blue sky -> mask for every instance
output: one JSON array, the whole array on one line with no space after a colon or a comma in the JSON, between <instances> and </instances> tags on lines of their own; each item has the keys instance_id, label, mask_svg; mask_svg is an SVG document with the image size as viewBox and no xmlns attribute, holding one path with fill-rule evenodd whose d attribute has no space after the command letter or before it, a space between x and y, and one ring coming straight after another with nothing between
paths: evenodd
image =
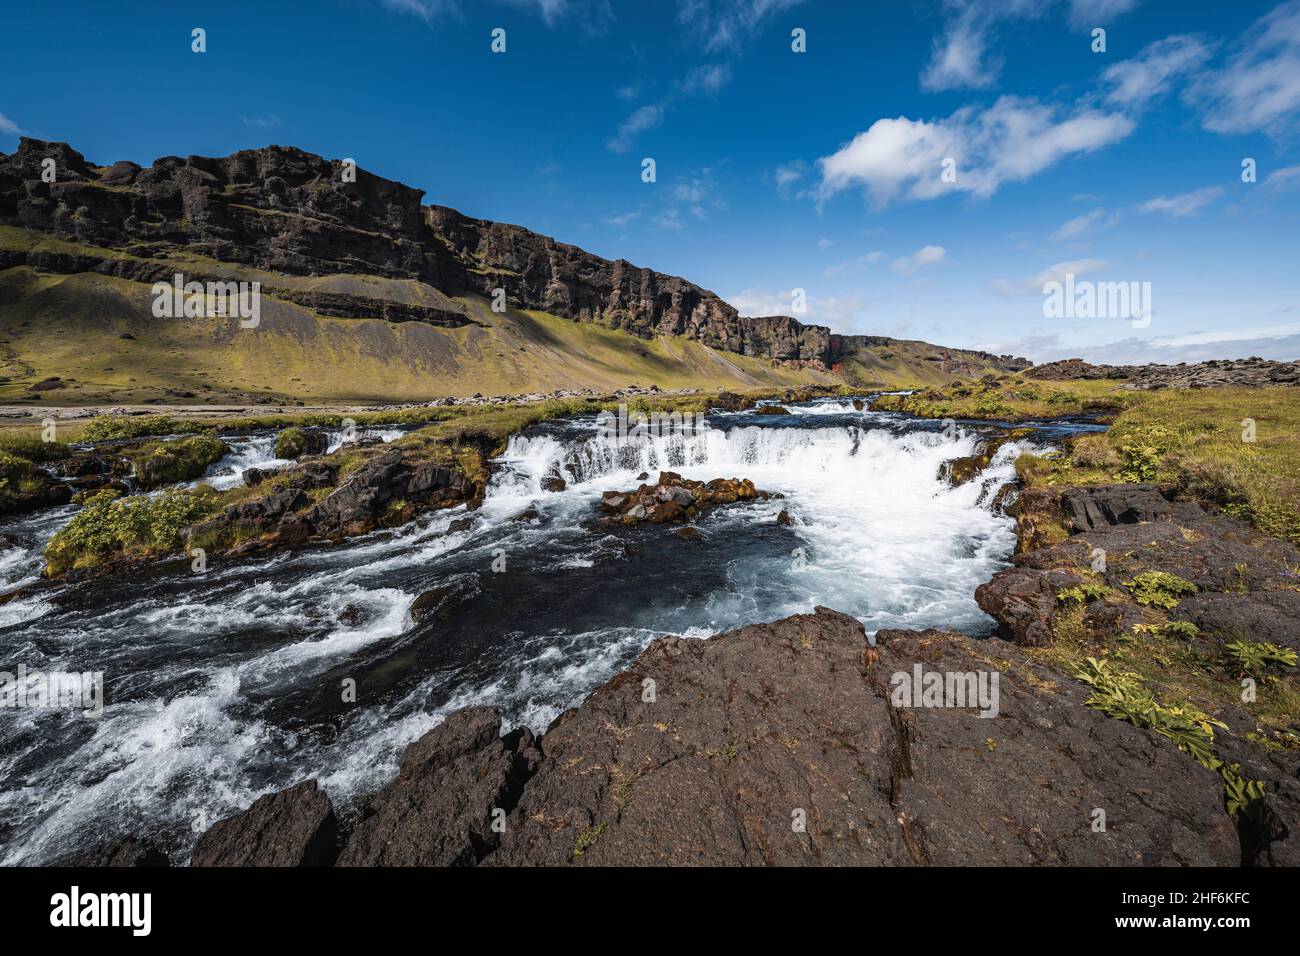
<instances>
[{"instance_id":1,"label":"blue sky","mask_svg":"<svg viewBox=\"0 0 1300 956\"><path fill-rule=\"evenodd\" d=\"M847 332L894 335L1050 359L1077 354L1098 361L1174 361L1254 355L1295 360L1300 349L1300 3L1123 0L949 0L885 3L776 0L319 0L314 2L66 2L55 23L42 5L9 5L0 50L8 78L0 97L0 150L10 151L21 134L69 141L94 162L227 152L274 143L299 146L426 190L426 199L476 216L518 223L598 253L686 277L720 294L748 314L792 313L792 289L806 290L806 320ZM1044 317L1042 284L1067 272L1085 280L1151 282L1152 321ZM207 30L207 53L191 52L192 28ZM506 53L491 52L491 30L506 30ZM655 159L657 182L641 182L645 157ZM1241 181L1245 158L1256 160L1256 183ZM795 28L806 31L806 53L790 49ZM1106 52L1092 51L1097 27L1106 30ZM940 177L944 159L954 159L955 183Z\"/></svg>"}]
</instances>

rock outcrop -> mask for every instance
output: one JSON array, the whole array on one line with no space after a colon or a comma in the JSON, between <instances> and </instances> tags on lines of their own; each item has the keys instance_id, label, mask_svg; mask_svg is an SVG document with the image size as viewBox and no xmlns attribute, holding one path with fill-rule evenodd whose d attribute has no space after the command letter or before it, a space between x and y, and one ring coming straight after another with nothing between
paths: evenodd
<instances>
[{"instance_id":1,"label":"rock outcrop","mask_svg":"<svg viewBox=\"0 0 1300 956\"><path fill-rule=\"evenodd\" d=\"M1214 513L1198 502L1176 499L1175 488L1141 484L1033 489L1015 505L1022 547L1010 569L998 573L974 593L979 606L997 620L1002 634L1022 647L1082 644L1088 655L1114 660L1125 670L1136 661L1160 663L1143 682L1175 706L1202 707L1227 724L1213 735L1218 760L1240 767L1241 778L1263 783L1264 795L1242 819L1242 857L1245 862L1291 865L1300 858L1300 758L1291 735L1274 736L1260 708L1270 688L1295 665L1244 663L1241 650L1273 645L1283 653L1300 651L1300 550L1230 517Z\"/></svg>"},{"instance_id":2,"label":"rock outcrop","mask_svg":"<svg viewBox=\"0 0 1300 956\"><path fill-rule=\"evenodd\" d=\"M1249 387L1267 387L1300 385L1300 361L1282 362L1252 357L1244 359L1220 360L1172 365L1150 364L1131 366L1091 364L1075 358L1040 365L1026 371L1026 377L1051 380L1113 379L1126 381L1125 388L1142 390L1168 388Z\"/></svg>"},{"instance_id":3,"label":"rock outcrop","mask_svg":"<svg viewBox=\"0 0 1300 956\"><path fill-rule=\"evenodd\" d=\"M407 748L401 759L398 777L365 803L362 818L348 838L337 863L342 866L446 866L475 864L495 850L508 813L513 810L524 784L542 758L532 734L525 728L501 738L501 718L494 709L482 707L459 710Z\"/></svg>"},{"instance_id":4,"label":"rock outcrop","mask_svg":"<svg viewBox=\"0 0 1300 956\"><path fill-rule=\"evenodd\" d=\"M336 855L337 822L329 799L312 779L283 791L261 797L246 811L216 823L203 834L195 846L191 860L192 866L252 866L295 867L329 865Z\"/></svg>"},{"instance_id":5,"label":"rock outcrop","mask_svg":"<svg viewBox=\"0 0 1300 956\"><path fill-rule=\"evenodd\" d=\"M397 779L364 803L361 817L346 838L337 863L349 865L949 865L1237 865L1243 860L1243 839L1224 807L1221 780L1162 737L1085 707L1090 688L1013 644L941 632L880 631L873 647L856 619L820 607L814 612L737 630L706 640L665 637L654 642L632 666L555 720L540 741L524 730L500 737L500 716L486 707L458 711L406 750ZM970 699L910 697L911 688L937 672L944 686L969 688ZM1256 852L1259 862L1287 862L1294 848L1272 839ZM223 827L267 840L256 805L240 828ZM296 834L308 828L287 819L281 824Z\"/></svg>"},{"instance_id":6,"label":"rock outcrop","mask_svg":"<svg viewBox=\"0 0 1300 956\"><path fill-rule=\"evenodd\" d=\"M714 479L708 482L686 479L674 472L661 472L655 484L642 483L637 489L627 492L609 491L604 494L597 507L605 516L601 523L631 525L646 523L659 524L691 521L711 508L740 501L765 500L771 497L770 493L755 488L749 479Z\"/></svg>"}]
</instances>

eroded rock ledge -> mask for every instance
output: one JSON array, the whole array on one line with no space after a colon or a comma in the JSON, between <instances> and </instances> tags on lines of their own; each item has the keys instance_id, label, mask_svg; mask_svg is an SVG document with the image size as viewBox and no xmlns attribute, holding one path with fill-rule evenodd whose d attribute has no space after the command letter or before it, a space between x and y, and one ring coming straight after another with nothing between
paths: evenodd
<instances>
[{"instance_id":1,"label":"eroded rock ledge","mask_svg":"<svg viewBox=\"0 0 1300 956\"><path fill-rule=\"evenodd\" d=\"M1221 780L1154 733L1107 717L1084 705L1089 688L1003 639L976 640L944 632L881 631L873 648L857 620L821 607L816 612L736 630L708 640L660 637L633 665L556 719L539 740L523 730L500 737L500 717L487 707L458 711L406 750L398 777L358 809L344 812L332 859L341 865L624 865L1240 865L1243 843L1224 806ZM313 784L304 783L217 825L199 841L195 864L307 862L334 822ZM983 718L975 707L896 707L890 702L894 674L912 675L918 665L925 671L998 674L997 715ZM1105 811L1106 832L1094 830L1098 809Z\"/></svg>"}]
</instances>

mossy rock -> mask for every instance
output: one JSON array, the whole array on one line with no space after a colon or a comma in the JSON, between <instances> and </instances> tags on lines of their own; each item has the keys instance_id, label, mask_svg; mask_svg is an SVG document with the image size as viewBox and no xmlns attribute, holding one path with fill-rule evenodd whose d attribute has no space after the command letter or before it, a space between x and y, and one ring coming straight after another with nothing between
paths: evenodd
<instances>
[{"instance_id":1,"label":"mossy rock","mask_svg":"<svg viewBox=\"0 0 1300 956\"><path fill-rule=\"evenodd\" d=\"M228 446L215 436L205 434L167 442L150 442L142 446L129 456L134 464L137 482L142 489L149 490L202 477L208 468L229 451Z\"/></svg>"},{"instance_id":2,"label":"mossy rock","mask_svg":"<svg viewBox=\"0 0 1300 956\"><path fill-rule=\"evenodd\" d=\"M278 459L296 459L305 455L323 454L328 447L329 442L328 435L323 431L313 428L290 427L281 432L277 438L274 453Z\"/></svg>"}]
</instances>

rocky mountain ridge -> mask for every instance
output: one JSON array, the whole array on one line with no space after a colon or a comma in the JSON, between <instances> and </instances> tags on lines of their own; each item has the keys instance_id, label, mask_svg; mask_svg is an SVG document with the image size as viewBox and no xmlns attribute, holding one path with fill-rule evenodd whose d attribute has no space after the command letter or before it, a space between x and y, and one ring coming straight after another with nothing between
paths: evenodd
<instances>
[{"instance_id":1,"label":"rocky mountain ridge","mask_svg":"<svg viewBox=\"0 0 1300 956\"><path fill-rule=\"evenodd\" d=\"M472 218L442 205L423 205L424 191L295 148L272 146L219 157L161 157L148 169L127 160L97 167L67 144L23 138L15 154L0 154L0 223L120 255L94 256L0 248L0 267L24 265L56 272L104 272L148 282L171 278L164 263L177 255L189 259L195 279L226 264L273 272L287 281L272 284L272 294L336 317L374 316L394 321L418 320L440 325L471 325L475 320L448 297L505 291L509 305L630 332L642 338L684 336L721 351L827 369L867 342L890 343L885 337L835 336L825 326L807 325L790 316L745 317L718 296L682 278L598 256L518 226ZM1025 359L944 348L945 362L1015 370L1029 366ZM386 282L354 283L345 288L301 289L301 277L372 277ZM392 286L402 281L421 283L424 296Z\"/></svg>"}]
</instances>

